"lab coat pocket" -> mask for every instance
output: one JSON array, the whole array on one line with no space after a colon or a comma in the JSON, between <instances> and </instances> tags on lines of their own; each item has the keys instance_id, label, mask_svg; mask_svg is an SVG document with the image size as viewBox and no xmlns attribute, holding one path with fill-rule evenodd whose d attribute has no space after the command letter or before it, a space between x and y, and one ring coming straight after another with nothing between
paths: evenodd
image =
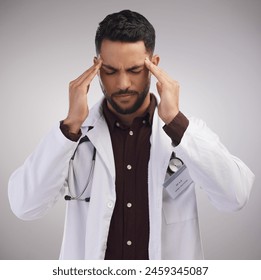
<instances>
[{"instance_id":1,"label":"lab coat pocket","mask_svg":"<svg viewBox=\"0 0 261 280\"><path fill-rule=\"evenodd\" d=\"M170 175L167 172L166 176L165 181L163 185L166 189L170 196L174 199L180 195L184 190L190 186L193 182L191 178L187 167L185 166L187 165L182 165L174 174Z\"/></svg>"},{"instance_id":2,"label":"lab coat pocket","mask_svg":"<svg viewBox=\"0 0 261 280\"><path fill-rule=\"evenodd\" d=\"M198 214L197 215L197 210L195 190L194 183L191 183L187 188L182 191L174 200L164 186L163 189L163 214L165 218L165 220L167 224L171 224L185 221L197 218ZM172 187L171 184L175 183L173 182L167 187Z\"/></svg>"}]
</instances>

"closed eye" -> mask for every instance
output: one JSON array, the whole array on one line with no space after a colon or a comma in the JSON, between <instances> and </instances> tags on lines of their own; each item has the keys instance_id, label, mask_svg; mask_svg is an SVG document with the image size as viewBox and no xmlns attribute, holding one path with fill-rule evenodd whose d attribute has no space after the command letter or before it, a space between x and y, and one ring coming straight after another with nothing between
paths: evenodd
<instances>
[{"instance_id":1,"label":"closed eye","mask_svg":"<svg viewBox=\"0 0 261 280\"><path fill-rule=\"evenodd\" d=\"M108 75L112 75L117 74L115 73L119 70L109 65L103 64L102 67L104 71L105 74ZM132 74L137 74L141 73L144 69L144 66L142 65L139 65L131 67L129 69L125 69L128 70L126 71Z\"/></svg>"},{"instance_id":2,"label":"closed eye","mask_svg":"<svg viewBox=\"0 0 261 280\"><path fill-rule=\"evenodd\" d=\"M103 69L105 74L108 75L112 75L116 73L117 69L114 68L108 65L102 65L102 69Z\"/></svg>"},{"instance_id":3,"label":"closed eye","mask_svg":"<svg viewBox=\"0 0 261 280\"><path fill-rule=\"evenodd\" d=\"M108 72L105 71L105 74L108 75L112 75L116 73L116 71Z\"/></svg>"},{"instance_id":4,"label":"closed eye","mask_svg":"<svg viewBox=\"0 0 261 280\"><path fill-rule=\"evenodd\" d=\"M129 70L130 73L134 74L138 74L142 72L142 70Z\"/></svg>"},{"instance_id":5,"label":"closed eye","mask_svg":"<svg viewBox=\"0 0 261 280\"><path fill-rule=\"evenodd\" d=\"M128 70L129 73L134 74L138 74L142 72L142 70ZM105 74L108 75L112 75L116 73L116 71L111 71L109 72L105 71Z\"/></svg>"}]
</instances>

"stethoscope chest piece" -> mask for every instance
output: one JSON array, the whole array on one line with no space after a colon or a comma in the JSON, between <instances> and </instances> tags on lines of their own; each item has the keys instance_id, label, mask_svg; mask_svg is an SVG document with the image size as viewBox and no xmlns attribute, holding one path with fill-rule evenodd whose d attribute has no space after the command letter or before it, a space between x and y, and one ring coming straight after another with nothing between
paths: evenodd
<instances>
[{"instance_id":1,"label":"stethoscope chest piece","mask_svg":"<svg viewBox=\"0 0 261 280\"><path fill-rule=\"evenodd\" d=\"M184 164L182 160L181 159L176 157L174 153L173 153L171 158L169 162L168 169L168 173L171 175L177 172L183 165Z\"/></svg>"}]
</instances>

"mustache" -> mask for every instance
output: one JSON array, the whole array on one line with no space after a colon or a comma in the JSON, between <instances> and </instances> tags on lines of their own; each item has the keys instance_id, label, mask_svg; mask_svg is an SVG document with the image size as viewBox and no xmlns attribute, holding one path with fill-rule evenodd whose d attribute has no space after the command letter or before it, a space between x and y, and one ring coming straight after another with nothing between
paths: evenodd
<instances>
[{"instance_id":1,"label":"mustache","mask_svg":"<svg viewBox=\"0 0 261 280\"><path fill-rule=\"evenodd\" d=\"M111 94L111 97L118 96L125 94L129 94L132 95L139 94L137 91L125 89L126 90L120 90Z\"/></svg>"}]
</instances>

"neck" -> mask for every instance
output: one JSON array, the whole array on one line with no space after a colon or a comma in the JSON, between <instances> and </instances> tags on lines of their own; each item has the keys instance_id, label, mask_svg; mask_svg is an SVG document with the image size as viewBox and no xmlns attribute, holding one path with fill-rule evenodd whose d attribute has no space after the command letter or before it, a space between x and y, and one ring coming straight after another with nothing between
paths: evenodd
<instances>
[{"instance_id":1,"label":"neck","mask_svg":"<svg viewBox=\"0 0 261 280\"><path fill-rule=\"evenodd\" d=\"M115 110L108 101L107 103L109 110L113 112L119 119L124 125L129 126L133 123L133 120L137 117L141 116L145 113L149 106L150 102L150 94L147 94L147 95L143 103L139 109L133 113L129 114L121 114L116 111Z\"/></svg>"}]
</instances>

